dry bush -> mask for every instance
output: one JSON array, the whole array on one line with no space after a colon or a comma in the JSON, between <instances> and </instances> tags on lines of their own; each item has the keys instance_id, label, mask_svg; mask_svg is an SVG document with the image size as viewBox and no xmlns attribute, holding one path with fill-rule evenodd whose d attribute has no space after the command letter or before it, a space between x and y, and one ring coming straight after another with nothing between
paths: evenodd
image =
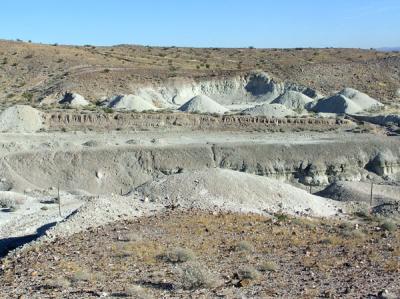
<instances>
[{"instance_id":1,"label":"dry bush","mask_svg":"<svg viewBox=\"0 0 400 299\"><path fill-rule=\"evenodd\" d=\"M117 243L111 247L116 257L124 258L128 257L133 260L145 262L147 264L152 264L157 262L156 256L157 257L159 256L163 249L159 243L145 240L141 241L127 242L121 243Z\"/></svg>"},{"instance_id":2,"label":"dry bush","mask_svg":"<svg viewBox=\"0 0 400 299\"><path fill-rule=\"evenodd\" d=\"M75 271L71 276L71 281L75 283L83 281L88 281L92 280L93 275L89 272L87 270L82 269Z\"/></svg>"},{"instance_id":3,"label":"dry bush","mask_svg":"<svg viewBox=\"0 0 400 299\"><path fill-rule=\"evenodd\" d=\"M143 240L142 236L139 234L135 232L129 232L120 236L119 235L118 241L127 242L138 242Z\"/></svg>"},{"instance_id":4,"label":"dry bush","mask_svg":"<svg viewBox=\"0 0 400 299\"><path fill-rule=\"evenodd\" d=\"M69 287L70 287L71 283L70 280L67 279L63 277L57 277L48 281L47 280L46 286L51 288L58 289L65 289Z\"/></svg>"},{"instance_id":5,"label":"dry bush","mask_svg":"<svg viewBox=\"0 0 400 299\"><path fill-rule=\"evenodd\" d=\"M180 280L179 285L185 289L192 290L190 289L207 288L211 288L215 287L218 283L218 277L209 270L209 269L197 262L193 262L191 263L187 263L182 266L179 270L179 274Z\"/></svg>"},{"instance_id":6,"label":"dry bush","mask_svg":"<svg viewBox=\"0 0 400 299\"><path fill-rule=\"evenodd\" d=\"M237 277L238 275L239 279L244 279L255 280L259 278L260 276L260 274L257 269L254 268L250 266L248 266L241 269L237 272Z\"/></svg>"},{"instance_id":7,"label":"dry bush","mask_svg":"<svg viewBox=\"0 0 400 299\"><path fill-rule=\"evenodd\" d=\"M393 222L389 220L385 220L387 221L383 221L380 225L380 228L386 231L392 232L396 230L397 229L397 225Z\"/></svg>"},{"instance_id":8,"label":"dry bush","mask_svg":"<svg viewBox=\"0 0 400 299\"><path fill-rule=\"evenodd\" d=\"M195 259L195 255L194 254L191 250L183 248L177 247L176 248L172 248L158 256L159 259L167 262L174 263L181 263L193 260Z\"/></svg>"},{"instance_id":9,"label":"dry bush","mask_svg":"<svg viewBox=\"0 0 400 299\"><path fill-rule=\"evenodd\" d=\"M240 241L234 246L234 250L240 252L250 252L254 251L254 248L252 244L247 241Z\"/></svg>"},{"instance_id":10,"label":"dry bush","mask_svg":"<svg viewBox=\"0 0 400 299\"><path fill-rule=\"evenodd\" d=\"M366 235L365 234L362 230L356 229L345 229L341 232L341 236L345 238L350 238L361 239L365 238Z\"/></svg>"},{"instance_id":11,"label":"dry bush","mask_svg":"<svg viewBox=\"0 0 400 299\"><path fill-rule=\"evenodd\" d=\"M124 293L124 295L130 298L141 299L148 299L153 298L152 296L148 294L144 288L138 285L135 285L125 288Z\"/></svg>"},{"instance_id":12,"label":"dry bush","mask_svg":"<svg viewBox=\"0 0 400 299\"><path fill-rule=\"evenodd\" d=\"M273 272L277 271L278 267L278 266L275 262L271 261L266 261L264 262L258 266L258 270L262 272Z\"/></svg>"},{"instance_id":13,"label":"dry bush","mask_svg":"<svg viewBox=\"0 0 400 299\"><path fill-rule=\"evenodd\" d=\"M15 198L8 196L4 196L0 198L0 208L5 208L10 210L11 211L16 211L23 202L23 199L21 198Z\"/></svg>"}]
</instances>

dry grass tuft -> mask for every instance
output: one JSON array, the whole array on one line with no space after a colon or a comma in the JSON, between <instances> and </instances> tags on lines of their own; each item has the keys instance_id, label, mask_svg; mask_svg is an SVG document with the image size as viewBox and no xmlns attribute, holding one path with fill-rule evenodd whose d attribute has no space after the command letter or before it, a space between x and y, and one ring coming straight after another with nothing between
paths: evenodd
<instances>
[{"instance_id":1,"label":"dry grass tuft","mask_svg":"<svg viewBox=\"0 0 400 299\"><path fill-rule=\"evenodd\" d=\"M190 261L195 259L195 255L191 250L179 247L177 247L168 250L157 257L161 260L172 263L182 263Z\"/></svg>"},{"instance_id":2,"label":"dry grass tuft","mask_svg":"<svg viewBox=\"0 0 400 299\"><path fill-rule=\"evenodd\" d=\"M211 288L215 287L218 283L218 277L213 273L209 269L197 262L192 262L183 265L179 270L179 276L180 280L178 284L183 288L189 290L203 288Z\"/></svg>"},{"instance_id":3,"label":"dry grass tuft","mask_svg":"<svg viewBox=\"0 0 400 299\"><path fill-rule=\"evenodd\" d=\"M253 246L250 242L246 241L240 241L234 246L234 250L240 252L252 252L254 251L254 247Z\"/></svg>"}]
</instances>

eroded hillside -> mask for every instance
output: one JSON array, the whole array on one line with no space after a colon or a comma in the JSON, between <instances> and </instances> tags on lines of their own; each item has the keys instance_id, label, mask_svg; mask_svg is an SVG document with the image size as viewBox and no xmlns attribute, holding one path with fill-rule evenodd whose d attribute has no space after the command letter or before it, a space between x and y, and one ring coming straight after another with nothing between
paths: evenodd
<instances>
[{"instance_id":1,"label":"eroded hillside","mask_svg":"<svg viewBox=\"0 0 400 299\"><path fill-rule=\"evenodd\" d=\"M398 101L396 93L400 86L400 54L370 50L352 49L313 49L309 48L287 49L255 49L251 48L233 49L207 48L151 47L123 45L110 47L47 45L9 41L0 41L0 101L7 106L19 102L36 102L45 97L69 90L82 94L91 101L117 94L130 94L140 85L146 84L162 85L167 81L206 80L244 74L252 70L260 70L269 73L278 81L290 82L316 89L326 94L351 86L384 102Z\"/></svg>"}]
</instances>

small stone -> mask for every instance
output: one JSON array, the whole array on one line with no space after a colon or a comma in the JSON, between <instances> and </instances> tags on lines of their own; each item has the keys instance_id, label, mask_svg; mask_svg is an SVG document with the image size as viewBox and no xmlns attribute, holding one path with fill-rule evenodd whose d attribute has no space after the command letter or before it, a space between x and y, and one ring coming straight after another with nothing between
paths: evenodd
<instances>
[{"instance_id":1,"label":"small stone","mask_svg":"<svg viewBox=\"0 0 400 299\"><path fill-rule=\"evenodd\" d=\"M96 173L95 174L98 179L100 179L104 176L103 175L101 171L96 171Z\"/></svg>"},{"instance_id":2,"label":"small stone","mask_svg":"<svg viewBox=\"0 0 400 299\"><path fill-rule=\"evenodd\" d=\"M238 288L239 287L246 287L251 285L252 283L253 282L249 279L243 279L241 280L237 283Z\"/></svg>"},{"instance_id":3,"label":"small stone","mask_svg":"<svg viewBox=\"0 0 400 299\"><path fill-rule=\"evenodd\" d=\"M385 289L379 292L377 297L379 298L377 299L396 299L396 296L388 291L388 290Z\"/></svg>"}]
</instances>

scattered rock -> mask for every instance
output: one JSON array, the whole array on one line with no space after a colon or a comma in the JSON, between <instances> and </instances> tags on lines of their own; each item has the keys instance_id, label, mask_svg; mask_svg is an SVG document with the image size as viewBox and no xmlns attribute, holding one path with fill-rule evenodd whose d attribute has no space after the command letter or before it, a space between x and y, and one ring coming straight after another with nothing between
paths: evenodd
<instances>
[{"instance_id":1,"label":"scattered rock","mask_svg":"<svg viewBox=\"0 0 400 299\"><path fill-rule=\"evenodd\" d=\"M389 291L385 289L381 291L378 294L377 298L380 299L394 299L398 298L397 296L389 292Z\"/></svg>"}]
</instances>

